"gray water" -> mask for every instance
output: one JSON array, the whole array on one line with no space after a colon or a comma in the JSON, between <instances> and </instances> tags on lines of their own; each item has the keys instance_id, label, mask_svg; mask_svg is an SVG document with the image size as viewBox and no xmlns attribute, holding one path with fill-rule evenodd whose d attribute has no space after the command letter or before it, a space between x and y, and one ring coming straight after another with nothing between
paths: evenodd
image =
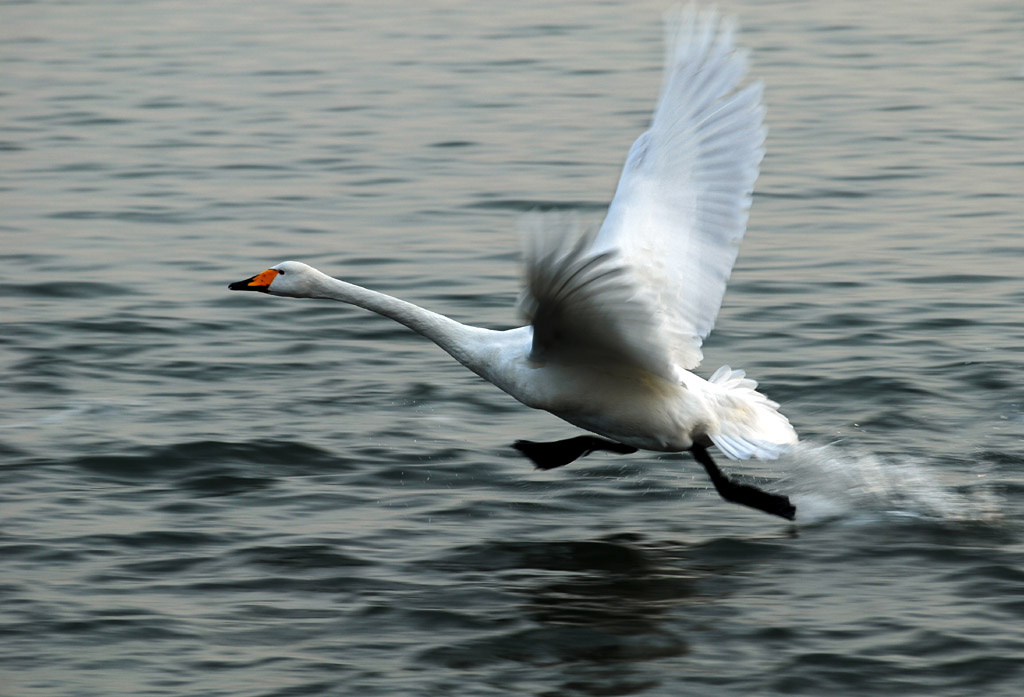
<instances>
[{"instance_id":1,"label":"gray water","mask_svg":"<svg viewBox=\"0 0 1024 697\"><path fill-rule=\"evenodd\" d=\"M90 2L0 5L0 146L4 407L0 420L0 693L7 697L86 695L836 695L1019 696L1024 684L1024 239L1024 13L1018 0L955 2L731 2L766 89L770 135L748 232L703 369L705 376L724 363L748 369L800 430L801 448L775 463L721 463L731 474L792 497L800 512L794 525L720 500L688 455L594 455L560 471L535 472L509 443L577 435L570 426L519 405L404 328L345 305L228 292L225 286L289 257L484 327L512 327L519 279L517 220L528 209L572 209L598 221L631 141L645 126L659 86L663 3Z\"/></svg>"}]
</instances>

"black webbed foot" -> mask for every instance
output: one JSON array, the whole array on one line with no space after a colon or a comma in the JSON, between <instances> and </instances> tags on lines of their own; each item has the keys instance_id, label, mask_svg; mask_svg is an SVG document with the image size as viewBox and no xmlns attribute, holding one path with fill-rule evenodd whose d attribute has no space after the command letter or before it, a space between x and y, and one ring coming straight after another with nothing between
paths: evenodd
<instances>
[{"instance_id":1,"label":"black webbed foot","mask_svg":"<svg viewBox=\"0 0 1024 697\"><path fill-rule=\"evenodd\" d=\"M752 486L733 482L719 469L704 446L696 444L690 449L695 459L703 465L719 494L726 500L751 507L792 521L796 514L796 508L791 503L788 497L769 493Z\"/></svg>"},{"instance_id":2,"label":"black webbed foot","mask_svg":"<svg viewBox=\"0 0 1024 697\"><path fill-rule=\"evenodd\" d=\"M531 460L536 467L543 470L548 470L566 465L578 459L595 451L604 451L622 454L636 453L636 448L593 436L579 436L572 438L553 442L541 443L524 440L516 440L513 446Z\"/></svg>"}]
</instances>

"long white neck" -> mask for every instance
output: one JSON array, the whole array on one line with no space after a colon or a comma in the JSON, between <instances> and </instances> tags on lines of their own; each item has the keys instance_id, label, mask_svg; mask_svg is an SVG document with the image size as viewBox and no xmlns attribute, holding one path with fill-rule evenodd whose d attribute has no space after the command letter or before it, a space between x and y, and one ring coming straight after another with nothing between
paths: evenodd
<instances>
[{"instance_id":1,"label":"long white neck","mask_svg":"<svg viewBox=\"0 0 1024 697\"><path fill-rule=\"evenodd\" d=\"M447 317L394 297L333 278L311 268L313 272L307 296L349 303L395 320L434 342L467 368L488 379L492 379L490 367L493 352L499 342L497 337L501 332L465 325Z\"/></svg>"}]
</instances>

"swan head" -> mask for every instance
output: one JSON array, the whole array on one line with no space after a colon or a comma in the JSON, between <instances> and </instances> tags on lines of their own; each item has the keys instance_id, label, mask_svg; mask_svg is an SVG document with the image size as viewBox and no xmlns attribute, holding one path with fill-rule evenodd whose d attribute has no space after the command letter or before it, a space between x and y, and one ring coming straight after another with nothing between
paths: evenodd
<instances>
[{"instance_id":1,"label":"swan head","mask_svg":"<svg viewBox=\"0 0 1024 697\"><path fill-rule=\"evenodd\" d=\"M320 278L322 274L304 263L293 261L285 261L247 279L233 283L228 286L229 290L254 291L262 292L274 295L290 297L316 297Z\"/></svg>"}]
</instances>

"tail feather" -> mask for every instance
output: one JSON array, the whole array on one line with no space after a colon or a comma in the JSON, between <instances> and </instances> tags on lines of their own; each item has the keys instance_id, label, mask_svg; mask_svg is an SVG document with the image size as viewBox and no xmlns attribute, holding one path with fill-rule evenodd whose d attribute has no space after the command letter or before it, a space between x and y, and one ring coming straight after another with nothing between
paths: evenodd
<instances>
[{"instance_id":1,"label":"tail feather","mask_svg":"<svg viewBox=\"0 0 1024 697\"><path fill-rule=\"evenodd\" d=\"M708 381L710 387L708 395L715 407L719 422L717 431L706 434L728 458L744 460L753 457L761 459L775 459L798 441L797 434L786 417L778 411L779 405L756 390L757 382L747 378L743 370L733 370L728 366L721 366Z\"/></svg>"}]
</instances>

